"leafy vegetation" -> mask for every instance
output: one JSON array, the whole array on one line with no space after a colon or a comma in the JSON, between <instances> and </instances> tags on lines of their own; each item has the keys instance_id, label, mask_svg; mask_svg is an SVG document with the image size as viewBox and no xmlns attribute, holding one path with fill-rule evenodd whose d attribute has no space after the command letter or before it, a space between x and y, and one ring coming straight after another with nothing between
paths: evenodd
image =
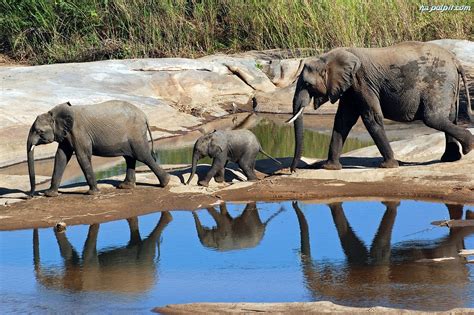
<instances>
[{"instance_id":1,"label":"leafy vegetation","mask_svg":"<svg viewBox=\"0 0 474 315\"><path fill-rule=\"evenodd\" d=\"M406 40L428 40L444 38L474 39L472 11L420 12L419 7L420 3L408 0L273 0L269 1L253 0L75 0L0 0L0 52L16 60L37 64L62 62L98 60L111 58L162 57L174 56L193 57L219 52L228 53L256 49L267 49L278 48L291 49L305 47L324 49L340 46L383 46ZM429 4L466 4L458 1L436 0Z\"/></svg>"}]
</instances>

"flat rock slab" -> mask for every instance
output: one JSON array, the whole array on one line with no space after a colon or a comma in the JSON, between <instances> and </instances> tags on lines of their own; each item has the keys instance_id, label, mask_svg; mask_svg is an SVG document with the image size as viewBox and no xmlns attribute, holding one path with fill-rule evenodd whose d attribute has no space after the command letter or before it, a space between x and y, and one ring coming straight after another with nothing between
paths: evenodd
<instances>
[{"instance_id":1,"label":"flat rock slab","mask_svg":"<svg viewBox=\"0 0 474 315\"><path fill-rule=\"evenodd\" d=\"M183 132L203 122L203 118L208 116L219 117L236 110L241 109L275 113L290 113L293 109L291 103L297 77L304 63L304 58L299 57L297 52L284 51L247 52L232 56L216 55L195 59L178 58L111 60L91 62L18 67L0 67L0 167L27 160L25 145L28 131L36 116L47 111L56 105L68 101L75 105L93 104L111 100L121 100L130 102L142 109L148 115L154 139L169 136L177 132ZM474 43L470 41L456 40L440 40L434 42L454 52L465 66L468 76L473 77L474 67L471 56L474 49ZM44 158L54 156L55 148L50 146L36 151L36 158ZM330 106L326 104L315 113L334 113L337 105ZM317 51L310 50L306 52L317 56ZM316 112L308 107L307 113Z\"/></svg>"}]
</instances>

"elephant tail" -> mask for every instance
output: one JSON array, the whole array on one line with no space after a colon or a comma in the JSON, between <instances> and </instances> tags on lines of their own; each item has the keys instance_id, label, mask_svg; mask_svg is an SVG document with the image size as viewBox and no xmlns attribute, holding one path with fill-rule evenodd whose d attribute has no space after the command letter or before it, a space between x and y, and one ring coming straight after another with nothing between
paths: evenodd
<instances>
[{"instance_id":1,"label":"elephant tail","mask_svg":"<svg viewBox=\"0 0 474 315\"><path fill-rule=\"evenodd\" d=\"M150 137L151 143L151 153L154 160L156 161L157 159L154 148L153 138L152 135L149 125L148 120L146 122L147 129Z\"/></svg>"},{"instance_id":2,"label":"elephant tail","mask_svg":"<svg viewBox=\"0 0 474 315\"><path fill-rule=\"evenodd\" d=\"M282 163L271 156L267 153L261 148L260 148L259 152L263 154L272 160L280 165L282 165Z\"/></svg>"},{"instance_id":3,"label":"elephant tail","mask_svg":"<svg viewBox=\"0 0 474 315\"><path fill-rule=\"evenodd\" d=\"M468 118L468 120L472 122L474 118L472 111L471 102L469 91L469 87L467 81L465 72L462 66L461 66L458 61L457 66L459 77L462 79L463 83L466 93L466 100L465 104L467 104L467 108L465 110L465 114L467 114ZM459 95L460 88L460 84L458 84L457 107L457 115L459 111L460 96ZM456 118L457 120L457 116L456 114Z\"/></svg>"}]
</instances>

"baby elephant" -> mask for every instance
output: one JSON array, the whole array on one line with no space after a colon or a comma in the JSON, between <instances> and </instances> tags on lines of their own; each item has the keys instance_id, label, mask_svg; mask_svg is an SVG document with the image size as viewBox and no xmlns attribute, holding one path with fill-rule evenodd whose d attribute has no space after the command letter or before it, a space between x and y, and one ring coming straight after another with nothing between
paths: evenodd
<instances>
[{"instance_id":1,"label":"baby elephant","mask_svg":"<svg viewBox=\"0 0 474 315\"><path fill-rule=\"evenodd\" d=\"M150 150L147 138L147 132L151 135L147 119L144 113L132 104L121 101L109 101L99 104L83 106L72 106L69 102L58 105L46 113L39 115L30 129L27 142L28 165L31 187L30 196L35 193L34 149L35 145L48 144L54 141L59 143L55 157L54 168L50 188L45 192L45 196L57 196L62 176L66 166L74 152L90 188L87 194L93 194L98 191L97 185L91 163L91 155L108 157L123 156L126 161L127 168L125 180L120 184L118 188L133 188L135 184L135 165L137 160L142 162L151 168L158 178L162 187L166 186L169 180L169 176L155 161L153 154L153 142Z\"/></svg>"},{"instance_id":2,"label":"baby elephant","mask_svg":"<svg viewBox=\"0 0 474 315\"><path fill-rule=\"evenodd\" d=\"M259 152L265 155L281 165L281 163L263 151L259 142L256 137L251 131L243 129L236 130L216 131L200 137L196 142L193 149L192 172L186 184L189 184L195 174L198 160L207 156L213 158L212 166L205 178L199 181L198 184L206 187L213 176L216 182L223 182L225 167L228 161L237 163L249 180L257 180L255 172L254 173L256 157Z\"/></svg>"}]
</instances>

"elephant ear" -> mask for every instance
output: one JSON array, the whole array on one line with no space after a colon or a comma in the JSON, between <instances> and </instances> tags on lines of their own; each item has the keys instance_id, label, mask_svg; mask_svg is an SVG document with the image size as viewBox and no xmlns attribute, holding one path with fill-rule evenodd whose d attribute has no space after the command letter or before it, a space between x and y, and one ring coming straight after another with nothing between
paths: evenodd
<instances>
[{"instance_id":1,"label":"elephant ear","mask_svg":"<svg viewBox=\"0 0 474 315\"><path fill-rule=\"evenodd\" d=\"M329 58L327 65L327 81L328 97L333 105L340 97L353 83L354 77L361 65L359 58L345 49L339 49L331 53L333 58Z\"/></svg>"},{"instance_id":2,"label":"elephant ear","mask_svg":"<svg viewBox=\"0 0 474 315\"><path fill-rule=\"evenodd\" d=\"M55 141L62 142L66 136L70 133L73 127L74 123L74 113L69 102L62 104L58 105L51 110L49 112L52 117L54 121L54 127Z\"/></svg>"},{"instance_id":3,"label":"elephant ear","mask_svg":"<svg viewBox=\"0 0 474 315\"><path fill-rule=\"evenodd\" d=\"M226 142L224 139L224 135L217 131L213 131L209 144L208 151L208 155L212 157L214 157L218 155L222 152L224 151Z\"/></svg>"}]
</instances>

